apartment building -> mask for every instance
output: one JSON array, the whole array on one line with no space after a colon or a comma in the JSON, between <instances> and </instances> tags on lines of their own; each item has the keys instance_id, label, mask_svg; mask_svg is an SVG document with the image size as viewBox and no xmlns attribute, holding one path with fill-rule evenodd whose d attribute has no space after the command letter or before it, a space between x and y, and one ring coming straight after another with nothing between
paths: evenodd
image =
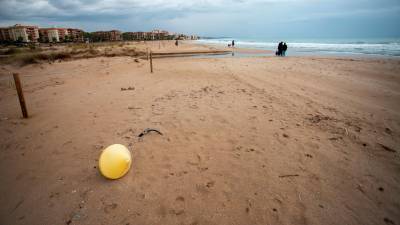
<instances>
[{"instance_id":1,"label":"apartment building","mask_svg":"<svg viewBox=\"0 0 400 225\"><path fill-rule=\"evenodd\" d=\"M109 30L110 36L110 41L121 41L122 39L122 32L117 30L111 30L110 32Z\"/></svg>"},{"instance_id":2,"label":"apartment building","mask_svg":"<svg viewBox=\"0 0 400 225\"><path fill-rule=\"evenodd\" d=\"M136 36L134 32L126 32L122 33L123 40L137 40Z\"/></svg>"},{"instance_id":3,"label":"apartment building","mask_svg":"<svg viewBox=\"0 0 400 225\"><path fill-rule=\"evenodd\" d=\"M66 30L68 31L69 39L70 41L77 42L83 42L84 40L84 31L79 29L69 28Z\"/></svg>"},{"instance_id":4,"label":"apartment building","mask_svg":"<svg viewBox=\"0 0 400 225\"><path fill-rule=\"evenodd\" d=\"M170 35L168 31L160 30L152 30L154 31L152 32L156 34L158 39L164 39L168 38L169 34Z\"/></svg>"},{"instance_id":5,"label":"apartment building","mask_svg":"<svg viewBox=\"0 0 400 225\"><path fill-rule=\"evenodd\" d=\"M64 41L69 40L69 35L70 35L67 28L57 28L59 39L59 41L63 42Z\"/></svg>"},{"instance_id":6,"label":"apartment building","mask_svg":"<svg viewBox=\"0 0 400 225\"><path fill-rule=\"evenodd\" d=\"M0 42L4 42L11 41L10 31L9 28L0 28Z\"/></svg>"},{"instance_id":7,"label":"apartment building","mask_svg":"<svg viewBox=\"0 0 400 225\"><path fill-rule=\"evenodd\" d=\"M26 34L27 32L28 38L28 42L38 42L39 39L38 26L24 26L25 30Z\"/></svg>"},{"instance_id":8,"label":"apartment building","mask_svg":"<svg viewBox=\"0 0 400 225\"><path fill-rule=\"evenodd\" d=\"M29 26L18 24L13 26L0 28L0 42L38 42L36 41L44 42L62 42L66 41L79 42L84 42L84 31L79 29L69 28L39 28L36 26ZM87 35L93 41L111 41L132 40L154 40L177 39L198 39L198 36L188 36L181 34L175 34L159 29L155 29L149 32L126 32L122 34L120 30L102 31L93 32Z\"/></svg>"},{"instance_id":9,"label":"apartment building","mask_svg":"<svg viewBox=\"0 0 400 225\"><path fill-rule=\"evenodd\" d=\"M39 28L40 40L42 42L59 42L60 40L59 33L57 28L41 28L40 30Z\"/></svg>"},{"instance_id":10,"label":"apartment building","mask_svg":"<svg viewBox=\"0 0 400 225\"><path fill-rule=\"evenodd\" d=\"M39 38L38 26L30 26L18 24L16 24L16 25L8 27L0 28L0 41L25 42L37 42Z\"/></svg>"},{"instance_id":11,"label":"apartment building","mask_svg":"<svg viewBox=\"0 0 400 225\"><path fill-rule=\"evenodd\" d=\"M40 41L43 42L61 42L68 41L79 42L83 42L83 31L78 29L68 28L40 28L39 31L40 37Z\"/></svg>"},{"instance_id":12,"label":"apartment building","mask_svg":"<svg viewBox=\"0 0 400 225\"><path fill-rule=\"evenodd\" d=\"M146 36L146 32L124 32L122 35L123 39L126 40L146 40L147 34Z\"/></svg>"},{"instance_id":13,"label":"apartment building","mask_svg":"<svg viewBox=\"0 0 400 225\"><path fill-rule=\"evenodd\" d=\"M147 37L146 32L134 32L137 38L137 40L143 40L147 39Z\"/></svg>"},{"instance_id":14,"label":"apartment building","mask_svg":"<svg viewBox=\"0 0 400 225\"><path fill-rule=\"evenodd\" d=\"M122 34L120 31L116 30L112 30L110 31L100 31L94 32L92 33L92 37L93 41L121 41L122 39Z\"/></svg>"},{"instance_id":15,"label":"apartment building","mask_svg":"<svg viewBox=\"0 0 400 225\"><path fill-rule=\"evenodd\" d=\"M156 29L149 32L127 32L123 33L123 39L126 40L163 40L174 39L175 35L174 34L167 31L161 30Z\"/></svg>"},{"instance_id":16,"label":"apartment building","mask_svg":"<svg viewBox=\"0 0 400 225\"><path fill-rule=\"evenodd\" d=\"M167 31L156 29L155 29L150 32L146 32L146 37L147 35L148 39L153 40L168 39L168 38L170 35L171 34Z\"/></svg>"}]
</instances>

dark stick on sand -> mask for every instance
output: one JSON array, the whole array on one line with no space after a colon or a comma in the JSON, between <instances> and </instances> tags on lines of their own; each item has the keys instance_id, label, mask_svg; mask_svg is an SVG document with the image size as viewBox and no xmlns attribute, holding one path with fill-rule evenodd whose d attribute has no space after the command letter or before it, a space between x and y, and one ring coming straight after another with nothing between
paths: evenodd
<instances>
[{"instance_id":1,"label":"dark stick on sand","mask_svg":"<svg viewBox=\"0 0 400 225\"><path fill-rule=\"evenodd\" d=\"M296 174L291 174L289 175L280 175L279 178L292 177L296 177L300 175Z\"/></svg>"},{"instance_id":2,"label":"dark stick on sand","mask_svg":"<svg viewBox=\"0 0 400 225\"><path fill-rule=\"evenodd\" d=\"M158 133L159 135L163 135L159 130L151 128L146 128L143 132L138 135L139 139L140 138L149 133L152 132Z\"/></svg>"}]
</instances>

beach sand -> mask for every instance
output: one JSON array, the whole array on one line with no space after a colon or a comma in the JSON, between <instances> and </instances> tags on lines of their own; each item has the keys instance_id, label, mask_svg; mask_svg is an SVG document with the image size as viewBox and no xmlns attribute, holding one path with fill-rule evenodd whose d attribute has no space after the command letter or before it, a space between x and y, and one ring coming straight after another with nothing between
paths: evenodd
<instances>
[{"instance_id":1,"label":"beach sand","mask_svg":"<svg viewBox=\"0 0 400 225\"><path fill-rule=\"evenodd\" d=\"M246 54L252 55L256 55L267 54L273 55L276 53L273 51L259 49L239 48L235 47L235 48L219 45L210 45L202 44L191 41L179 41L178 46L175 46L175 41L142 41L134 43L130 46L139 50L146 52L147 49L155 53L155 54L160 53L172 53L176 52L185 53L205 52L203 53L211 52L209 53L218 52L224 52L222 51L230 52Z\"/></svg>"},{"instance_id":2,"label":"beach sand","mask_svg":"<svg viewBox=\"0 0 400 225\"><path fill-rule=\"evenodd\" d=\"M153 60L154 73L150 73L148 61L129 57L97 58L29 65L21 68L5 65L0 71L0 224L183 224L188 225L221 224L400 224L400 61L392 59L360 59L325 57L271 57L225 58L162 58ZM102 149L114 143L124 144L130 149L133 159L131 170L122 179L110 181L99 174L97 161ZM11 81L11 72L20 72L30 119L22 119L17 97ZM146 128L158 128L163 134L150 133L139 140L137 136ZM188 49L205 47L182 43L182 48Z\"/></svg>"}]
</instances>

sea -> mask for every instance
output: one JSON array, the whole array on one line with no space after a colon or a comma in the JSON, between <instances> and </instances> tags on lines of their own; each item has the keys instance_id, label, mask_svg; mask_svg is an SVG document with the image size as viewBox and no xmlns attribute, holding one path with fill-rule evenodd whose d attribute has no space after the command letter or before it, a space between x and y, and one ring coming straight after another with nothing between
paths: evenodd
<instances>
[{"instance_id":1,"label":"sea","mask_svg":"<svg viewBox=\"0 0 400 225\"><path fill-rule=\"evenodd\" d=\"M276 51L279 42L286 42L288 46L287 55L293 55L297 56L302 55L321 55L344 56L360 56L383 57L400 57L400 38L351 39L282 39L260 38L243 38L226 37L222 38L201 38L195 42L206 44L219 45L227 46L233 40L235 40L235 47L242 48L250 48Z\"/></svg>"}]
</instances>

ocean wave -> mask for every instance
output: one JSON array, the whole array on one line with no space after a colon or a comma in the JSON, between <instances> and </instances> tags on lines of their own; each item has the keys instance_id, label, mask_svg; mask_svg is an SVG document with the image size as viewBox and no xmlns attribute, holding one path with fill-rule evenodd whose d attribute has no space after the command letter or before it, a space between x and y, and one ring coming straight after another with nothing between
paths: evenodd
<instances>
[{"instance_id":1,"label":"ocean wave","mask_svg":"<svg viewBox=\"0 0 400 225\"><path fill-rule=\"evenodd\" d=\"M315 52L336 53L341 53L366 54L370 54L390 56L400 56L400 42L396 41L378 41L374 42L360 41L353 41L332 43L312 42L295 42L288 42L287 44L289 49L296 52L304 52L311 53ZM251 40L239 40L235 40L236 46L273 50L277 49L277 42L267 42ZM221 39L214 39L200 40L197 42L208 44L226 45L231 43L232 39L225 38Z\"/></svg>"}]
</instances>

